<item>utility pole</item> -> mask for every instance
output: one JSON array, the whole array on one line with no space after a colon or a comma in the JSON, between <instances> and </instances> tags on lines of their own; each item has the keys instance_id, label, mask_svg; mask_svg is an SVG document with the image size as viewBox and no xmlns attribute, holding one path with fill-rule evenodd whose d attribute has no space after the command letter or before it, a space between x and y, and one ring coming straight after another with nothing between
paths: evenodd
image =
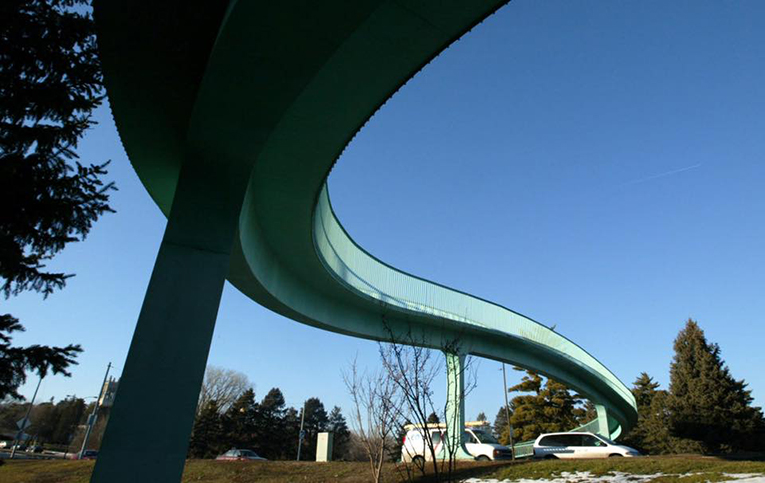
<instances>
[{"instance_id":1,"label":"utility pole","mask_svg":"<svg viewBox=\"0 0 765 483\"><path fill-rule=\"evenodd\" d=\"M31 411L42 380L44 376L43 376L42 371L37 385L32 399L25 415L22 421L21 426L18 432L11 451L10 459L13 459L17 450L17 446L20 444L20 440L21 436L26 428L26 425Z\"/></svg>"},{"instance_id":2,"label":"utility pole","mask_svg":"<svg viewBox=\"0 0 765 483\"><path fill-rule=\"evenodd\" d=\"M82 444L81 449L78 455L78 459L81 459L84 452L93 427L95 424L97 417L97 412L100 406L100 401L101 401L108 376L111 366L111 362L109 362L106 371L103 382L100 389L92 412L88 418L86 431L83 440Z\"/></svg>"},{"instance_id":3,"label":"utility pole","mask_svg":"<svg viewBox=\"0 0 765 483\"><path fill-rule=\"evenodd\" d=\"M301 452L302 444L304 437L304 424L307 400L306 400L302 411L300 427L299 436L299 442L297 452L297 461L300 461Z\"/></svg>"},{"instance_id":4,"label":"utility pole","mask_svg":"<svg viewBox=\"0 0 765 483\"><path fill-rule=\"evenodd\" d=\"M502 366L503 376L504 390L505 406L506 418L508 426L509 432L510 441L511 455L513 462L515 459L515 452L513 438L513 427L511 423L510 418L508 398L508 393L506 375L505 363L503 361Z\"/></svg>"}]
</instances>

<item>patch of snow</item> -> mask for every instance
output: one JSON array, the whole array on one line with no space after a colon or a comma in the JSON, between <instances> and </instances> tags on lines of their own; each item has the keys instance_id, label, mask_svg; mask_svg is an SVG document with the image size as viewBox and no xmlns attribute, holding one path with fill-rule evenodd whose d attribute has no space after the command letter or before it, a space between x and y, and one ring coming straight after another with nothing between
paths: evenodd
<instances>
[{"instance_id":1,"label":"patch of snow","mask_svg":"<svg viewBox=\"0 0 765 483\"><path fill-rule=\"evenodd\" d=\"M554 478L526 479L524 478L515 480L505 479L506 480L470 478L461 483L647 483L655 479L666 476L674 476L661 473L644 475L619 472L613 472L599 476L593 475L589 472L562 472ZM723 483L765 483L765 475L761 474L731 474L725 473L724 476L730 479ZM702 473L691 473L683 475L676 475L681 478L700 474Z\"/></svg>"},{"instance_id":2,"label":"patch of snow","mask_svg":"<svg viewBox=\"0 0 765 483\"><path fill-rule=\"evenodd\" d=\"M732 479L727 481L738 483L765 483L765 475L761 474L753 473L743 473L739 474L731 473L722 473L726 478L730 478Z\"/></svg>"},{"instance_id":3,"label":"patch of snow","mask_svg":"<svg viewBox=\"0 0 765 483\"><path fill-rule=\"evenodd\" d=\"M608 474L597 476L593 475L589 472L561 472L558 476L553 478L506 480L471 478L462 482L465 483L639 483L648 482L652 480L666 475L660 473L648 475L638 475L619 472L612 472ZM749 483L761 483L759 482L746 482Z\"/></svg>"}]
</instances>

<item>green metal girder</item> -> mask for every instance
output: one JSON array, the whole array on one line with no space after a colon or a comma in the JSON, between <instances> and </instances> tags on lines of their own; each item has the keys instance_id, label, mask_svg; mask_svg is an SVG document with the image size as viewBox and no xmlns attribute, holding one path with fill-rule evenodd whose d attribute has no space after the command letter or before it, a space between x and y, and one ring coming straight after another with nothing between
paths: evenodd
<instances>
[{"instance_id":1,"label":"green metal girder","mask_svg":"<svg viewBox=\"0 0 765 483\"><path fill-rule=\"evenodd\" d=\"M383 342L400 333L427 347L442 349L447 341L458 341L462 352L537 370L570 386L602 407L596 429L615 435L636 423L636 403L628 388L592 356L572 342L537 322L503 307L396 270L368 254L349 237L333 213L325 183L330 170L353 136L385 101L441 51L503 5L506 1L455 0L280 2L245 0L195 2L132 0L101 0L94 5L106 84L113 115L128 156L148 192L170 220L122 378L134 382L121 385L93 481L172 481L179 478L194 413L180 417L152 413L137 397L149 377L145 360L160 357L169 344L181 346L178 357L188 362L189 374L151 387L153 397L177 399L177 386L182 385L185 411L196 402L188 395L198 389L209 346L209 337L223 281L218 271L191 257L166 264L164 248L214 253L216 267L227 261L226 279L256 302L291 319L320 328ZM198 286L208 284L213 294L198 315L181 309ZM165 433L160 443L130 442L148 418L153 430ZM181 313L203 332L197 342L188 332L175 342L172 335L185 329ZM152 451L168 452L139 468L129 458ZM180 369L169 360L160 368L167 380ZM190 278L186 283L172 284L179 276Z\"/></svg>"}]
</instances>

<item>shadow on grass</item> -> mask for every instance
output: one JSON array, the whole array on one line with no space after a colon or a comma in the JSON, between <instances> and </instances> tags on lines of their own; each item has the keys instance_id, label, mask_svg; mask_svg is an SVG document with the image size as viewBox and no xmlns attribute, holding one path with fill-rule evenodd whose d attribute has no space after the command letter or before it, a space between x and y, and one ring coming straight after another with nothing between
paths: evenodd
<instances>
[{"instance_id":1,"label":"shadow on grass","mask_svg":"<svg viewBox=\"0 0 765 483\"><path fill-rule=\"evenodd\" d=\"M722 454L710 455L723 460L730 461L746 461L765 462L765 453L759 452L740 452L738 453Z\"/></svg>"},{"instance_id":2,"label":"shadow on grass","mask_svg":"<svg viewBox=\"0 0 765 483\"><path fill-rule=\"evenodd\" d=\"M459 464L455 470L451 474L451 481L461 481L470 478L480 478L495 474L499 470L511 467L532 463L528 460L520 460L515 462L509 461L490 463L467 462ZM425 474L414 480L417 483L435 483L439 481L433 474ZM446 481L445 476L442 475L440 481Z\"/></svg>"}]
</instances>

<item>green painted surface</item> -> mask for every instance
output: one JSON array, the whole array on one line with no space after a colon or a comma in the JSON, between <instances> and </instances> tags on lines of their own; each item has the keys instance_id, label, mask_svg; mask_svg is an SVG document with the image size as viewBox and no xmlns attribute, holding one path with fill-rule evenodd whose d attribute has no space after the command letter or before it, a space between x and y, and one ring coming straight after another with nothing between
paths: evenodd
<instances>
[{"instance_id":1,"label":"green painted surface","mask_svg":"<svg viewBox=\"0 0 765 483\"><path fill-rule=\"evenodd\" d=\"M399 271L371 257L349 238L332 211L325 181L339 154L371 115L429 60L506 2L457 0L273 2L239 0L198 3L139 0L102 0L94 5L109 100L123 144L139 177L169 221L123 374L123 379L92 482L179 481L198 390L224 277L253 300L293 320L335 332L379 341L403 334L430 347L443 350L445 341L458 341L462 352L535 369L568 385L607 409L606 421L596 420L613 435L635 424L635 401L628 389L596 359L570 341L530 319L497 305ZM151 413L154 407L140 401L144 395L176 401L176 414Z\"/></svg>"},{"instance_id":2,"label":"green painted surface","mask_svg":"<svg viewBox=\"0 0 765 483\"><path fill-rule=\"evenodd\" d=\"M213 166L203 158L190 154L183 168L168 222L120 381L119 397L115 401L92 481L138 481L144 476L150 481L179 481L181 468L174 462L185 460L188 434L192 428L199 390L202 381L220 299L228 268L240 209L246 186L240 173L218 170L213 174L207 174Z\"/></svg>"},{"instance_id":3,"label":"green painted surface","mask_svg":"<svg viewBox=\"0 0 765 483\"><path fill-rule=\"evenodd\" d=\"M465 355L457 352L445 352L447 379L447 398L445 412L447 430L446 434L447 442L442 446L450 455L454 459L475 459L467 450L465 446L465 422L464 399Z\"/></svg>"},{"instance_id":4,"label":"green painted surface","mask_svg":"<svg viewBox=\"0 0 765 483\"><path fill-rule=\"evenodd\" d=\"M614 440L620 434L621 428L618 428L618 430L611 431L608 424L608 413L607 409L604 405L600 404L596 404L597 417L595 421L597 421L597 428L592 431L590 431L604 436L609 437L613 436Z\"/></svg>"}]
</instances>

